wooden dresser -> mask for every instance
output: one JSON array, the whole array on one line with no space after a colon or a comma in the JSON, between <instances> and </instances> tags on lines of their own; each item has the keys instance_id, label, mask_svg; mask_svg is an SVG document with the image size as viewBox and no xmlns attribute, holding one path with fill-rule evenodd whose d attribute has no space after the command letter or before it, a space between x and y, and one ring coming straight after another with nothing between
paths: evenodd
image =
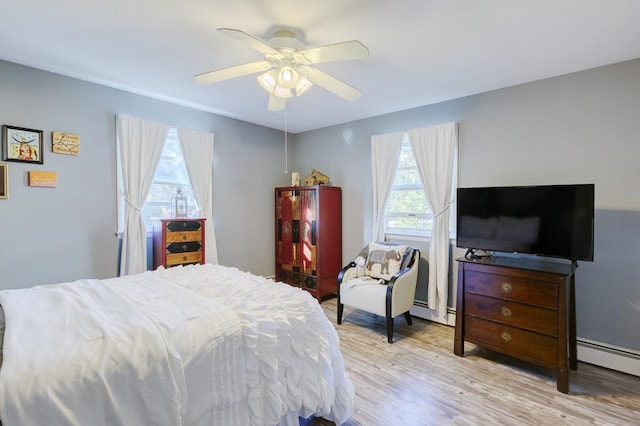
<instances>
[{"instance_id":1,"label":"wooden dresser","mask_svg":"<svg viewBox=\"0 0 640 426\"><path fill-rule=\"evenodd\" d=\"M574 265L566 263L545 262L535 260L504 257L493 257L477 259L458 258L458 285L454 353L459 356L464 355L464 340L537 365L556 370L557 388L560 392L569 393L569 370L577 367L576 350Z\"/></svg>"},{"instance_id":2,"label":"wooden dresser","mask_svg":"<svg viewBox=\"0 0 640 426\"><path fill-rule=\"evenodd\" d=\"M205 219L201 218L192 219L182 218L174 219L162 219L154 222L153 239L153 268L155 269L160 266L171 267L179 265L196 264L205 264Z\"/></svg>"}]
</instances>

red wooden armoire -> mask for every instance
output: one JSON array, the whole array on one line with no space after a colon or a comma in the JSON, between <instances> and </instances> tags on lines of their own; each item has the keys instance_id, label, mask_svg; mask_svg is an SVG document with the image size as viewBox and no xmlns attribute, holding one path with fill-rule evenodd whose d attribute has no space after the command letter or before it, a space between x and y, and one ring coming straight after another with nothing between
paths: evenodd
<instances>
[{"instance_id":1,"label":"red wooden armoire","mask_svg":"<svg viewBox=\"0 0 640 426\"><path fill-rule=\"evenodd\" d=\"M276 280L300 287L310 292L320 301L328 296L336 294L337 288L337 276L342 266L342 222L341 189L337 187L317 185L313 186L283 187L275 189L275 208L276 262L275 266Z\"/></svg>"}]
</instances>

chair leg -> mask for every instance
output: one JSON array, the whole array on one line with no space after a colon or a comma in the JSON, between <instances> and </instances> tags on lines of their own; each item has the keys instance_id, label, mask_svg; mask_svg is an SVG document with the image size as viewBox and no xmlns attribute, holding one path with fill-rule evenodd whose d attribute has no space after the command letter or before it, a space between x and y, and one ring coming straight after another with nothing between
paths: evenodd
<instances>
[{"instance_id":1,"label":"chair leg","mask_svg":"<svg viewBox=\"0 0 640 426\"><path fill-rule=\"evenodd\" d=\"M389 316L388 315L386 319L387 333L388 339L388 343L393 343L393 317Z\"/></svg>"},{"instance_id":2,"label":"chair leg","mask_svg":"<svg viewBox=\"0 0 640 426\"><path fill-rule=\"evenodd\" d=\"M337 324L342 324L343 310L344 306L343 304L338 302L337 305Z\"/></svg>"},{"instance_id":3,"label":"chair leg","mask_svg":"<svg viewBox=\"0 0 640 426\"><path fill-rule=\"evenodd\" d=\"M408 311L404 313L405 318L408 324L408 325L412 325L412 319L409 311Z\"/></svg>"}]
</instances>

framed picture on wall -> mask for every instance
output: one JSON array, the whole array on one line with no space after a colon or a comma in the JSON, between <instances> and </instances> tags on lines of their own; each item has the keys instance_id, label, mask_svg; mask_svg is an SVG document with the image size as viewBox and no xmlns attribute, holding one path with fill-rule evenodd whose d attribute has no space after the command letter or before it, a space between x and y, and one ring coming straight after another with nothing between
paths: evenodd
<instances>
[{"instance_id":1,"label":"framed picture on wall","mask_svg":"<svg viewBox=\"0 0 640 426\"><path fill-rule=\"evenodd\" d=\"M0 199L4 199L8 198L8 177L7 164L5 163L0 163Z\"/></svg>"},{"instance_id":2,"label":"framed picture on wall","mask_svg":"<svg viewBox=\"0 0 640 426\"><path fill-rule=\"evenodd\" d=\"M11 126L7 125L2 125L2 159L6 161L14 161L19 162L43 164L43 131Z\"/></svg>"}]
</instances>

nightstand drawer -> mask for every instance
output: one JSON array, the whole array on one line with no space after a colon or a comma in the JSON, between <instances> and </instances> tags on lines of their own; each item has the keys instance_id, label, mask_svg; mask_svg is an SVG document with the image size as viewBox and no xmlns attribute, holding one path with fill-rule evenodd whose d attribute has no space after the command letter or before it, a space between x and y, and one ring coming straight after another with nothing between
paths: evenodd
<instances>
[{"instance_id":1,"label":"nightstand drawer","mask_svg":"<svg viewBox=\"0 0 640 426\"><path fill-rule=\"evenodd\" d=\"M477 317L524 329L541 333L551 336L557 336L557 311L551 309L538 307L471 293L465 294L465 313Z\"/></svg>"},{"instance_id":2,"label":"nightstand drawer","mask_svg":"<svg viewBox=\"0 0 640 426\"><path fill-rule=\"evenodd\" d=\"M180 264L191 263L197 263L202 262L202 252L198 251L196 252L174 253L166 255L166 262L167 266L171 266Z\"/></svg>"},{"instance_id":3,"label":"nightstand drawer","mask_svg":"<svg viewBox=\"0 0 640 426\"><path fill-rule=\"evenodd\" d=\"M557 339L549 336L494 322L467 315L464 316L465 327L465 339L469 341L499 352L548 367L556 366Z\"/></svg>"},{"instance_id":4,"label":"nightstand drawer","mask_svg":"<svg viewBox=\"0 0 640 426\"><path fill-rule=\"evenodd\" d=\"M472 293L494 297L550 308L557 308L558 300L557 285L550 283L506 275L501 275L468 270L466 273L465 281L466 285L465 289L467 293Z\"/></svg>"},{"instance_id":5,"label":"nightstand drawer","mask_svg":"<svg viewBox=\"0 0 640 426\"><path fill-rule=\"evenodd\" d=\"M173 253L194 252L200 250L202 246L200 242L196 241L190 242L178 242L172 243L167 245L167 250L169 253Z\"/></svg>"},{"instance_id":6,"label":"nightstand drawer","mask_svg":"<svg viewBox=\"0 0 640 426\"><path fill-rule=\"evenodd\" d=\"M169 243L181 242L198 241L200 240L202 235L200 231L188 231L184 232L166 232L166 242Z\"/></svg>"},{"instance_id":7,"label":"nightstand drawer","mask_svg":"<svg viewBox=\"0 0 640 426\"><path fill-rule=\"evenodd\" d=\"M185 220L173 220L167 223L167 229L172 232L181 231L196 231L200 229L202 225L201 221Z\"/></svg>"}]
</instances>

